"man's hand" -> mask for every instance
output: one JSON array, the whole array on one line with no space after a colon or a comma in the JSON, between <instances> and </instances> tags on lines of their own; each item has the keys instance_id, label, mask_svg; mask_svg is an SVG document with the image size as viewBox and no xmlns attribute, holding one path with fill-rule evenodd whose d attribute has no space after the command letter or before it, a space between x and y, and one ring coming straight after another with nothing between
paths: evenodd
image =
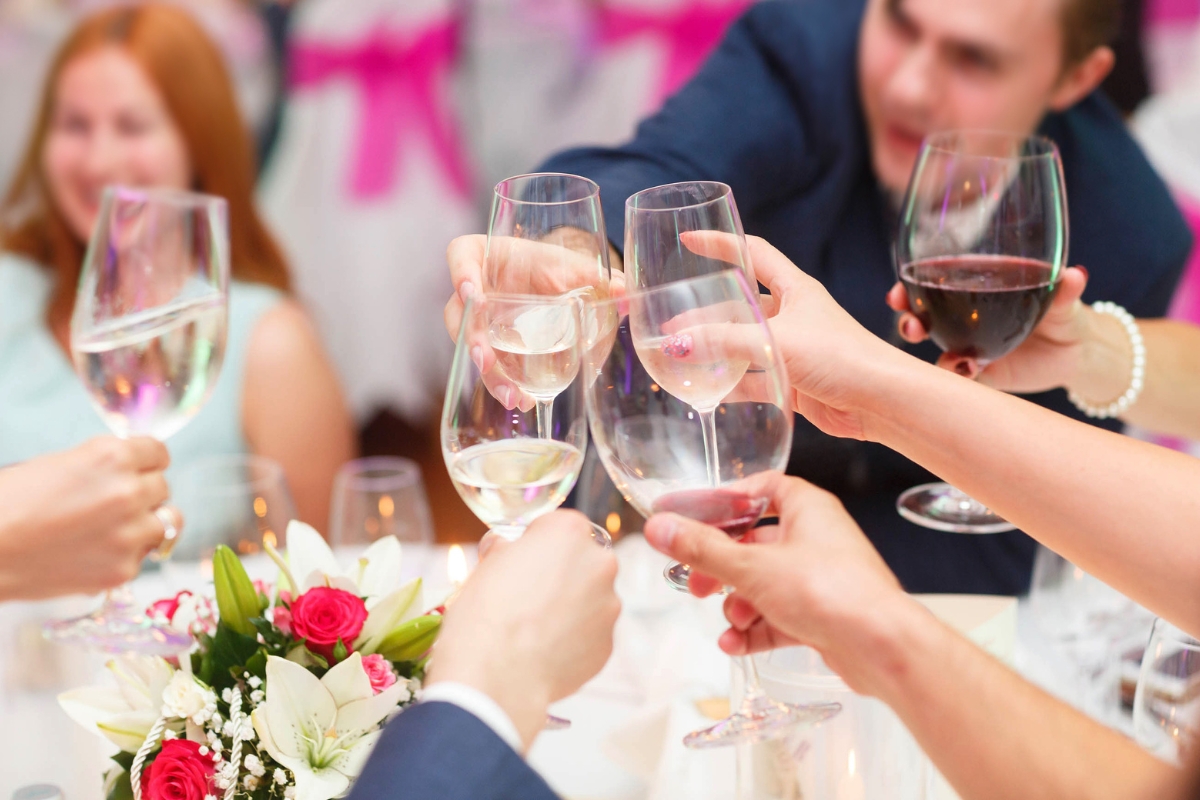
<instances>
[{"instance_id":1,"label":"man's hand","mask_svg":"<svg viewBox=\"0 0 1200 800\"><path fill-rule=\"evenodd\" d=\"M590 523L579 512L559 511L535 520L516 543L491 538L482 561L448 609L431 664L429 685L446 680L463 683L485 692L507 712L527 747L545 723L548 704L575 692L601 669L612 651L613 629L621 607L614 591L616 558L592 541Z\"/></svg>"},{"instance_id":2,"label":"man's hand","mask_svg":"<svg viewBox=\"0 0 1200 800\"><path fill-rule=\"evenodd\" d=\"M144 437L123 440L107 435L65 452L44 456L0 470L0 599L49 597L74 593L93 593L135 578L144 557L164 540L164 524L154 512L170 494L163 473L170 459L163 443ZM177 529L183 524L177 511L169 508Z\"/></svg>"},{"instance_id":3,"label":"man's hand","mask_svg":"<svg viewBox=\"0 0 1200 800\"><path fill-rule=\"evenodd\" d=\"M889 612L912 602L869 541L834 496L799 479L766 472L737 484L738 488L756 496L770 498L772 511L780 516L779 525L756 528L739 544L717 529L673 514L654 515L645 523L645 537L654 548L691 566L690 589L697 596L706 596L727 585L734 589L725 602L725 615L731 626L718 640L722 649L733 656L795 644L809 645L821 652L828 665L840 674L855 691L871 694L880 684L879 667L887 663L886 633Z\"/></svg>"},{"instance_id":4,"label":"man's hand","mask_svg":"<svg viewBox=\"0 0 1200 800\"><path fill-rule=\"evenodd\" d=\"M1084 343L1087 339L1089 322L1087 308L1079 301L1087 282L1087 271L1080 267L1072 267L1064 270L1058 290L1046 315L1025 341L1011 353L981 369L974 359L944 354L939 358L938 365L1003 391L1018 393L1033 393L1069 385L1079 371L1084 354ZM905 341L915 344L928 338L928 332L910 308L907 294L902 283L897 282L887 294L887 303L892 309L901 313L898 322L899 333Z\"/></svg>"}]
</instances>

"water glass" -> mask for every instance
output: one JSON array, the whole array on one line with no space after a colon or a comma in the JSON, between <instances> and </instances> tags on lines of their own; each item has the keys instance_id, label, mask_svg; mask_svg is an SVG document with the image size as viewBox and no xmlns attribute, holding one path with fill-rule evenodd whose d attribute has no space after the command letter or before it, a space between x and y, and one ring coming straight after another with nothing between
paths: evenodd
<instances>
[{"instance_id":1,"label":"water glass","mask_svg":"<svg viewBox=\"0 0 1200 800\"><path fill-rule=\"evenodd\" d=\"M419 465L411 460L399 457L383 456L358 459L348 462L339 470L334 483L329 532L330 545L334 547L366 546L382 537L393 536L403 542L434 543L434 533L431 512Z\"/></svg>"}]
</instances>

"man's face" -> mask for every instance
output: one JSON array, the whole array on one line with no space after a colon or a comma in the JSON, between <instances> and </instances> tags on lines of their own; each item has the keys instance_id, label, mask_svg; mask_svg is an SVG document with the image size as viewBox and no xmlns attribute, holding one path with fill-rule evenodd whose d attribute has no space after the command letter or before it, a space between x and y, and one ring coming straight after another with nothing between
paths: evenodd
<instances>
[{"instance_id":1,"label":"man's face","mask_svg":"<svg viewBox=\"0 0 1200 800\"><path fill-rule=\"evenodd\" d=\"M859 39L859 87L868 129L873 167L882 185L893 194L904 192L923 136L938 131L962 128L1031 133L1043 117L1062 71L1061 0L869 0Z\"/></svg>"}]
</instances>

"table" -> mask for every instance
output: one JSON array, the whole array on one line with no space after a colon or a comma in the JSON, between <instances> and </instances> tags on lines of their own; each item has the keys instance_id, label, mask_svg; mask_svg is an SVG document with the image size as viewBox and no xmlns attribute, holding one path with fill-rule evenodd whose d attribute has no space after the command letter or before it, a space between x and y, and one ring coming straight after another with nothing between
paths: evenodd
<instances>
[{"instance_id":1,"label":"table","mask_svg":"<svg viewBox=\"0 0 1200 800\"><path fill-rule=\"evenodd\" d=\"M556 705L553 712L574 721L571 730L542 734L530 754L530 761L564 797L573 800L662 800L686 797L696 800L727 800L736 794L733 750L686 752L678 742L686 728L704 723L698 710L689 718L695 700L729 695L729 660L714 645L723 624L719 597L701 601L669 590L660 577L665 559L650 549L640 537L627 537L616 548L621 567L616 587L624 605L616 630L614 654L602 672L574 696ZM46 619L91 610L97 599L77 597L45 602L11 603L0 607L0 800L6 800L17 787L38 781L59 784L68 800L99 800L100 776L106 765L106 743L70 722L54 700L59 691L100 681L104 657L49 644L40 639L39 624ZM1073 672L1033 623L1026 603L1018 606L1016 668L1027 677L1067 701L1075 701ZM451 589L446 574L447 547L405 544L402 571L406 579L420 575L425 579L427 605L433 605ZM154 599L182 588L197 588L204 580L200 567L181 565L139 578L134 587L139 598ZM271 564L260 561L246 564L253 577L273 577ZM649 779L669 770L673 785L668 790Z\"/></svg>"}]
</instances>

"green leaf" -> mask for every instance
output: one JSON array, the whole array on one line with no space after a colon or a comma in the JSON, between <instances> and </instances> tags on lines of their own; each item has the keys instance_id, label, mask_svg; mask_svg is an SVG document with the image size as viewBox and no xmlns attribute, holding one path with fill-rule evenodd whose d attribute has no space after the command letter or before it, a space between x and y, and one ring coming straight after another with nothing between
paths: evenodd
<instances>
[{"instance_id":1,"label":"green leaf","mask_svg":"<svg viewBox=\"0 0 1200 800\"><path fill-rule=\"evenodd\" d=\"M415 618L403 624L383 639L376 651L391 661L412 661L423 655L435 643L443 618L439 615L429 615Z\"/></svg>"},{"instance_id":2,"label":"green leaf","mask_svg":"<svg viewBox=\"0 0 1200 800\"><path fill-rule=\"evenodd\" d=\"M135 758L135 754L122 751L110 757L117 764L128 773L131 770L133 762Z\"/></svg>"},{"instance_id":3,"label":"green leaf","mask_svg":"<svg viewBox=\"0 0 1200 800\"><path fill-rule=\"evenodd\" d=\"M249 620L260 615L259 598L258 594L240 562L231 549L224 545L218 545L213 558L214 586L221 622L243 635L252 636L256 633L255 627Z\"/></svg>"},{"instance_id":4,"label":"green leaf","mask_svg":"<svg viewBox=\"0 0 1200 800\"><path fill-rule=\"evenodd\" d=\"M133 792L129 773L126 769L115 781L110 790L106 800L133 800Z\"/></svg>"},{"instance_id":5,"label":"green leaf","mask_svg":"<svg viewBox=\"0 0 1200 800\"><path fill-rule=\"evenodd\" d=\"M332 653L335 664L344 661L348 654L346 646L343 641L339 638L333 649Z\"/></svg>"},{"instance_id":6,"label":"green leaf","mask_svg":"<svg viewBox=\"0 0 1200 800\"><path fill-rule=\"evenodd\" d=\"M246 665L258 651L260 646L253 636L244 635L232 629L221 620L212 639L212 645L208 655L211 656L211 677L200 676L205 682L218 689L226 688L233 685L246 669Z\"/></svg>"},{"instance_id":7,"label":"green leaf","mask_svg":"<svg viewBox=\"0 0 1200 800\"><path fill-rule=\"evenodd\" d=\"M260 647L247 661L245 665L245 670L253 675L265 680L267 660L269 655L266 648Z\"/></svg>"},{"instance_id":8,"label":"green leaf","mask_svg":"<svg viewBox=\"0 0 1200 800\"><path fill-rule=\"evenodd\" d=\"M302 643L300 643L289 651L286 656L287 660L292 661L305 667L310 669L315 668L322 670L327 670L330 666L324 657L311 651Z\"/></svg>"}]
</instances>

